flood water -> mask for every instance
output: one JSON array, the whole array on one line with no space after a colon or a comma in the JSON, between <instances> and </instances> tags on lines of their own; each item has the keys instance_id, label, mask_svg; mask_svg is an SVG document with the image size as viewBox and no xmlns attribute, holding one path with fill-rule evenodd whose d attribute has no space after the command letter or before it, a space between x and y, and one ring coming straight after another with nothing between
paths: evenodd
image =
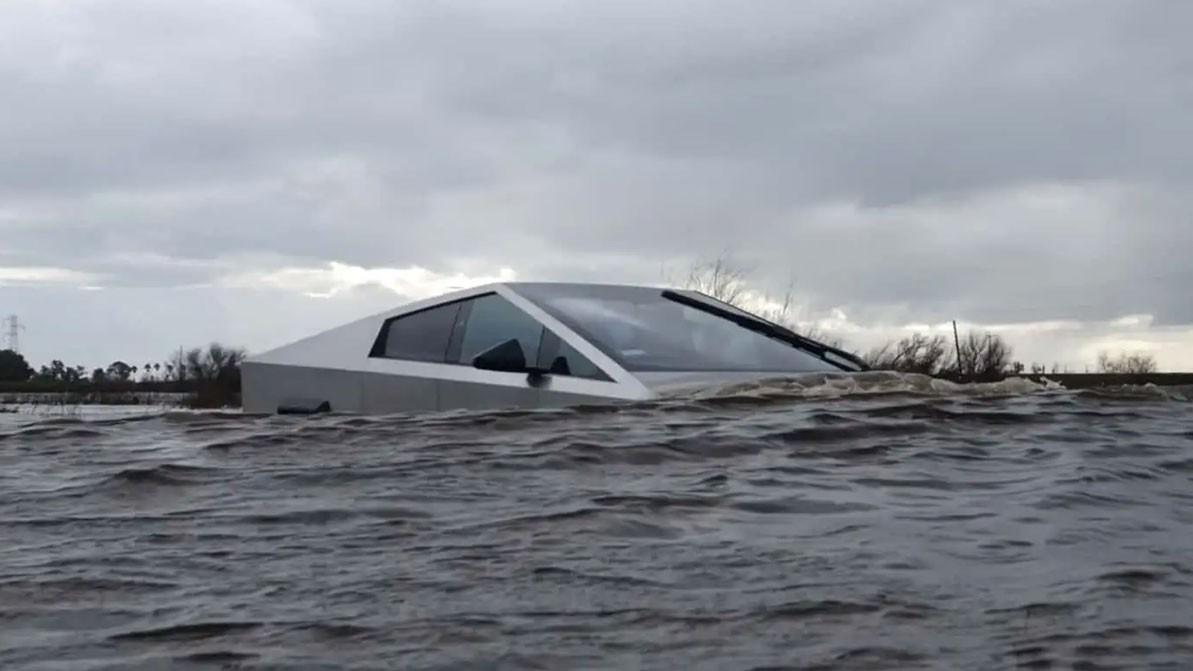
<instances>
[{"instance_id":1,"label":"flood water","mask_svg":"<svg viewBox=\"0 0 1193 671\"><path fill-rule=\"evenodd\" d=\"M840 669L1193 668L1193 405L1179 392L1139 388L1090 393L1038 388L1024 381L962 387L916 378L879 375L823 384L780 382L641 404L530 412L462 412L382 417L268 417L137 410L0 414L0 669L719 669L788 668Z\"/></svg>"}]
</instances>

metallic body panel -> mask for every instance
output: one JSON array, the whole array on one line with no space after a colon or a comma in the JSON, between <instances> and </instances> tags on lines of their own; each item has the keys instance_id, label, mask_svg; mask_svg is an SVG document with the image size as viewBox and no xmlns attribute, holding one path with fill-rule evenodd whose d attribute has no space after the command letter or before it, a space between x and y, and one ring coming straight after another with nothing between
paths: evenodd
<instances>
[{"instance_id":1,"label":"metallic body panel","mask_svg":"<svg viewBox=\"0 0 1193 671\"><path fill-rule=\"evenodd\" d=\"M285 400L296 398L314 398L328 401L334 411L343 410L357 411L364 408L360 373L329 368L291 365L281 365L247 361L242 366L242 387L243 408L246 413L274 413Z\"/></svg>"},{"instance_id":2,"label":"metallic body panel","mask_svg":"<svg viewBox=\"0 0 1193 671\"><path fill-rule=\"evenodd\" d=\"M439 384L441 409L483 410L493 408L540 408L541 391L526 384L526 375L511 373L492 373L492 375L507 377L512 384L496 384L440 380Z\"/></svg>"},{"instance_id":3,"label":"metallic body panel","mask_svg":"<svg viewBox=\"0 0 1193 671\"><path fill-rule=\"evenodd\" d=\"M289 399L327 400L333 411L376 414L428 410L550 407L621 400L642 400L689 387L722 384L775 377L791 377L791 373L631 373L591 343L517 291L517 284L490 284L419 301L367 317L249 358L242 368L244 412L273 413ZM368 356L386 320L442 304L495 292L538 321L607 374L611 381L550 374L533 386L526 374L481 370L466 365L379 358Z\"/></svg>"},{"instance_id":4,"label":"metallic body panel","mask_svg":"<svg viewBox=\"0 0 1193 671\"><path fill-rule=\"evenodd\" d=\"M439 409L439 396L440 381L433 378L428 378L377 373L352 373L359 382L361 389L361 405L358 409L346 408L336 408L333 403L333 410L353 411L369 414L387 414L399 411L404 412L433 411Z\"/></svg>"}]
</instances>

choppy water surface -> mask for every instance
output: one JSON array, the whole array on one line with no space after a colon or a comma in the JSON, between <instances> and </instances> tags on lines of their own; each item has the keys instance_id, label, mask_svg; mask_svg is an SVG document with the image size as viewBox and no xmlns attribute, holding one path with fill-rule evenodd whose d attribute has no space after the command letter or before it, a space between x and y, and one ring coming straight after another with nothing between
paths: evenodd
<instances>
[{"instance_id":1,"label":"choppy water surface","mask_svg":"<svg viewBox=\"0 0 1193 671\"><path fill-rule=\"evenodd\" d=\"M265 418L183 413L64 416L0 414L0 669L128 668L692 669L805 668L1193 668L1193 402L1146 388L1097 393L1037 389L1026 383L960 388L907 378L806 387L790 382L646 404L535 412L457 413L384 417Z\"/></svg>"}]
</instances>

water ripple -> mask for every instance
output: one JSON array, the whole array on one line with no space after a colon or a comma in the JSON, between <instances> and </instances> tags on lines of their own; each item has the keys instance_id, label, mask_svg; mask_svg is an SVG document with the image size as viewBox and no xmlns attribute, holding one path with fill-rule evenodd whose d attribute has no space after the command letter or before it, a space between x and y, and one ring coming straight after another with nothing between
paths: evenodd
<instances>
[{"instance_id":1,"label":"water ripple","mask_svg":"<svg viewBox=\"0 0 1193 671\"><path fill-rule=\"evenodd\" d=\"M247 417L232 413L93 411L82 417L0 416L0 669L182 668L645 669L1190 668L1193 657L1193 409L1187 390L1136 388L1073 392L1023 382L962 386L912 376L868 375L741 385L647 402L540 411L454 412L387 416Z\"/></svg>"}]
</instances>

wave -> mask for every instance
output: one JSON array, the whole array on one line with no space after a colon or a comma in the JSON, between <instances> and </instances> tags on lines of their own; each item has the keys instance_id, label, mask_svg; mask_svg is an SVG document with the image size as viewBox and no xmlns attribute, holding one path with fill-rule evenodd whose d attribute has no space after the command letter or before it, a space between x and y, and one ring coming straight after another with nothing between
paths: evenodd
<instances>
[{"instance_id":1,"label":"wave","mask_svg":"<svg viewBox=\"0 0 1193 671\"><path fill-rule=\"evenodd\" d=\"M768 400L798 398L816 399L905 394L920 396L1008 396L1062 390L1064 386L1052 381L1038 383L1025 378L1014 377L995 382L959 383L919 374L877 371L849 374L802 374L708 387L680 389L670 393L666 397L672 399L712 400L730 398Z\"/></svg>"},{"instance_id":2,"label":"wave","mask_svg":"<svg viewBox=\"0 0 1193 671\"><path fill-rule=\"evenodd\" d=\"M222 621L203 622L179 624L127 632L111 635L108 640L117 641L146 641L163 642L194 641L220 637L226 635L247 632L262 626L262 622Z\"/></svg>"},{"instance_id":3,"label":"wave","mask_svg":"<svg viewBox=\"0 0 1193 671\"><path fill-rule=\"evenodd\" d=\"M101 484L105 486L136 487L149 485L156 486L181 486L208 483L218 478L222 473L221 469L183 464L166 463L150 466L125 468L106 478Z\"/></svg>"},{"instance_id":4,"label":"wave","mask_svg":"<svg viewBox=\"0 0 1193 671\"><path fill-rule=\"evenodd\" d=\"M82 667L276 666L294 662L329 669L393 660L418 668L587 668L760 668L796 661L806 668L979 668L1011 666L1184 668L1193 656L1193 632L1183 607L1193 596L1189 521L1193 519L1193 407L1170 390L1142 387L1076 391L1025 379L965 386L914 375L871 373L854 376L801 376L696 390L652 401L538 410L463 411L385 416L248 417L235 413L172 412L116 421L53 418L30 429L5 422L0 452L0 621L17 634L0 654L0 669L64 662ZM509 649L555 656L504 657Z\"/></svg>"}]
</instances>

